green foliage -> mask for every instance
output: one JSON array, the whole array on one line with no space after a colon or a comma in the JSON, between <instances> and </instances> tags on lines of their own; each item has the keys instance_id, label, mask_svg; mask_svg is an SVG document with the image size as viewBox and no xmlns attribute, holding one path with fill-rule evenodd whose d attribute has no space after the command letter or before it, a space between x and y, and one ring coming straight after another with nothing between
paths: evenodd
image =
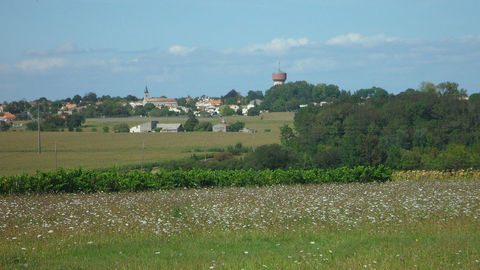
<instances>
[{"instance_id":1,"label":"green foliage","mask_svg":"<svg viewBox=\"0 0 480 270\"><path fill-rule=\"evenodd\" d=\"M7 122L4 121L0 121L0 131L7 131L11 128L11 124Z\"/></svg>"},{"instance_id":2,"label":"green foliage","mask_svg":"<svg viewBox=\"0 0 480 270\"><path fill-rule=\"evenodd\" d=\"M175 112L171 111L170 112L168 107L164 107L160 109L158 108L154 108L147 114L152 117L160 117L171 116L175 115Z\"/></svg>"},{"instance_id":3,"label":"green foliage","mask_svg":"<svg viewBox=\"0 0 480 270\"><path fill-rule=\"evenodd\" d=\"M238 100L241 100L242 98L241 94L235 90L233 89L226 94L226 95L221 98L223 104L230 105L236 105Z\"/></svg>"},{"instance_id":4,"label":"green foliage","mask_svg":"<svg viewBox=\"0 0 480 270\"><path fill-rule=\"evenodd\" d=\"M228 106L221 106L220 109L220 114L223 116L231 116L236 114L235 110L234 110Z\"/></svg>"},{"instance_id":5,"label":"green foliage","mask_svg":"<svg viewBox=\"0 0 480 270\"><path fill-rule=\"evenodd\" d=\"M213 127L212 123L208 121L202 121L196 126L195 130L198 131L212 131Z\"/></svg>"},{"instance_id":6,"label":"green foliage","mask_svg":"<svg viewBox=\"0 0 480 270\"><path fill-rule=\"evenodd\" d=\"M194 131L196 127L199 123L199 121L192 112L189 112L187 121L185 122L183 126L185 131Z\"/></svg>"},{"instance_id":7,"label":"green foliage","mask_svg":"<svg viewBox=\"0 0 480 270\"><path fill-rule=\"evenodd\" d=\"M473 146L477 142L480 135L480 107L475 96L470 100L463 99L457 84L448 82L437 85L434 92L432 83L423 82L420 91L409 89L395 96L386 94L382 88L359 89L354 96L337 99L334 103L321 106L309 106L296 112L294 122L295 130L284 126L281 130L281 143L294 149L302 155L307 154L317 166L328 168L332 166L351 166L364 165L373 166L384 164L399 169L440 169L479 168L480 164Z\"/></svg>"},{"instance_id":8,"label":"green foliage","mask_svg":"<svg viewBox=\"0 0 480 270\"><path fill-rule=\"evenodd\" d=\"M129 127L128 123L121 123L114 125L113 129L115 131L113 132L120 133L128 133L130 131L130 127ZM105 129L104 130L105 132Z\"/></svg>"},{"instance_id":9,"label":"green foliage","mask_svg":"<svg viewBox=\"0 0 480 270\"><path fill-rule=\"evenodd\" d=\"M381 165L377 167L368 167L360 166L352 168L342 167L328 170L320 169L313 169L309 170L295 169L256 170L252 169L244 170L216 170L204 169L184 170L180 169L172 171L160 170L154 173L139 171L120 172L117 167L103 172L81 169L67 170L61 169L51 172L38 172L33 175L24 174L0 178L0 194L10 194L76 192L110 192L151 190L181 188L194 188L218 186L255 186L282 184L310 184L319 183L382 182L390 180L393 172L389 169Z\"/></svg>"},{"instance_id":10,"label":"green foliage","mask_svg":"<svg viewBox=\"0 0 480 270\"><path fill-rule=\"evenodd\" d=\"M237 132L241 130L245 127L245 123L240 121L236 121L235 123L231 124L231 131L233 132Z\"/></svg>"},{"instance_id":11,"label":"green foliage","mask_svg":"<svg viewBox=\"0 0 480 270\"><path fill-rule=\"evenodd\" d=\"M260 115L260 108L259 106L255 106L255 107L249 109L247 113L248 116L256 116Z\"/></svg>"},{"instance_id":12,"label":"green foliage","mask_svg":"<svg viewBox=\"0 0 480 270\"><path fill-rule=\"evenodd\" d=\"M41 119L41 127L40 125L41 130L50 131L56 131L60 129L67 128L70 130L80 127L85 121L85 116L78 114L75 114L66 116L52 115L47 115L45 118ZM38 130L37 122L33 121L27 124L27 130Z\"/></svg>"},{"instance_id":13,"label":"green foliage","mask_svg":"<svg viewBox=\"0 0 480 270\"><path fill-rule=\"evenodd\" d=\"M110 129L108 126L105 126L102 128L104 133L108 133Z\"/></svg>"},{"instance_id":14,"label":"green foliage","mask_svg":"<svg viewBox=\"0 0 480 270\"><path fill-rule=\"evenodd\" d=\"M288 148L278 144L272 144L268 145L263 145L257 148L254 152L247 156L245 161L248 167L252 168L261 169L275 169L280 168L285 169L293 166L297 163L298 159L296 152Z\"/></svg>"},{"instance_id":15,"label":"green foliage","mask_svg":"<svg viewBox=\"0 0 480 270\"><path fill-rule=\"evenodd\" d=\"M251 91L248 91L246 98L248 103L249 102L252 100L258 99L263 100L264 98L264 96L262 91L254 91L250 90Z\"/></svg>"},{"instance_id":16,"label":"green foliage","mask_svg":"<svg viewBox=\"0 0 480 270\"><path fill-rule=\"evenodd\" d=\"M233 154L229 152L219 152L214 155L213 159L217 161L222 161L226 160L231 159L233 158Z\"/></svg>"}]
</instances>

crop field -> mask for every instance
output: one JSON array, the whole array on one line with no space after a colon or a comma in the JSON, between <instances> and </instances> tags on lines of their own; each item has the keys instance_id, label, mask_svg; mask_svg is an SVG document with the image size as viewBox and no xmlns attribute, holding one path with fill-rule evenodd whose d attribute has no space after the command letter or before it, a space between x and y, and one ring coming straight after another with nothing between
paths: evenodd
<instances>
[{"instance_id":1,"label":"crop field","mask_svg":"<svg viewBox=\"0 0 480 270\"><path fill-rule=\"evenodd\" d=\"M386 183L301 185L237 188L191 189L129 193L60 194L0 197L0 268L65 269L317 269L480 269L480 180L465 181L425 181L421 182L395 181Z\"/></svg>"},{"instance_id":2,"label":"crop field","mask_svg":"<svg viewBox=\"0 0 480 270\"><path fill-rule=\"evenodd\" d=\"M141 164L142 156L145 163L176 159L190 156L194 152L202 151L214 147L225 147L240 142L245 146L251 146L256 147L264 144L279 143L279 128L284 124L291 124L293 120L293 113L271 113L256 117L243 117L239 116L226 118L228 122L243 121L247 127L258 130L257 134L250 134L234 132L226 133L201 132L179 133L151 133L139 134L117 133L103 133L103 126L109 126L111 131L114 125L121 122L126 122L133 126L148 119L131 118L91 119L85 123L84 132L41 132L43 154L37 155L37 133L32 131L0 132L0 175L7 175L23 173L31 173L37 170L54 170L56 166L66 168L105 168L117 165ZM184 118L171 117L158 119L162 122L185 122ZM220 119L207 119L211 121L217 123ZM54 151L56 143L57 155ZM142 145L146 146L142 152Z\"/></svg>"}]
</instances>

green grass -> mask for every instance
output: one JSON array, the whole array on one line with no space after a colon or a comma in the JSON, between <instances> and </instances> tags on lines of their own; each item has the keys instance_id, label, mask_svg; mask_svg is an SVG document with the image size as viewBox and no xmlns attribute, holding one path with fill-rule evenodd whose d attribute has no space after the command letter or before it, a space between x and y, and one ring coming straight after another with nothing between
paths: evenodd
<instances>
[{"instance_id":1,"label":"green grass","mask_svg":"<svg viewBox=\"0 0 480 270\"><path fill-rule=\"evenodd\" d=\"M73 237L66 235L53 237L46 239L34 239L0 245L0 266L6 268L59 269L208 269L212 266L216 269L315 269L321 268L340 269L359 269L363 268L378 269L479 269L480 249L480 228L477 223L467 220L458 220L441 225L428 221L411 225L393 226L378 230L374 227L367 226L352 230L324 228L312 231L291 233L287 231L265 232L251 231L229 232L216 231L178 235L171 237L165 237L149 234L102 234L88 233Z\"/></svg>"},{"instance_id":2,"label":"green grass","mask_svg":"<svg viewBox=\"0 0 480 270\"><path fill-rule=\"evenodd\" d=\"M67 168L103 168L141 163L142 157L142 143L145 143L144 163L184 158L190 156L192 151L196 149L223 148L240 142L245 146L251 146L256 147L264 144L279 143L279 128L284 124L293 123L293 113L270 113L260 117L249 117L237 116L227 118L227 122L244 121L248 128L258 129L260 132L256 134L199 132L187 133L149 133L143 134L103 133L102 126L109 125L111 131L114 124L121 122L127 122L132 126L145 121L138 118L128 118L94 119L86 123L88 127L82 132L43 132L41 136L43 154L37 155L37 133L32 131L0 132L0 175L7 175L25 173L31 173L37 170L45 171L55 169L55 155L54 151L55 143L57 144L57 166ZM158 120L183 123L185 119L172 117ZM272 132L268 133L261 132L263 126L271 128ZM219 119L208 119L208 121L219 122ZM92 128L97 128L97 132L89 132Z\"/></svg>"},{"instance_id":3,"label":"green grass","mask_svg":"<svg viewBox=\"0 0 480 270\"><path fill-rule=\"evenodd\" d=\"M466 181L411 182L399 181L386 183L303 185L238 188L189 189L148 192L0 196L0 269L210 269L351 269L480 269L480 180Z\"/></svg>"}]
</instances>

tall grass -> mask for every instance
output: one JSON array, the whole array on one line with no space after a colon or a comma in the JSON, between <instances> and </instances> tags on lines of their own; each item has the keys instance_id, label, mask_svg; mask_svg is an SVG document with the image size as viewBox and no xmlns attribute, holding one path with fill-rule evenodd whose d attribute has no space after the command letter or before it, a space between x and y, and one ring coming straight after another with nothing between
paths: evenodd
<instances>
[{"instance_id":1,"label":"tall grass","mask_svg":"<svg viewBox=\"0 0 480 270\"><path fill-rule=\"evenodd\" d=\"M480 180L467 181L419 182L400 181L383 183L353 184L299 185L264 187L197 189L126 193L54 194L27 196L0 196L0 268L67 269L258 269L316 269L320 268L341 269L478 269L480 257L480 225Z\"/></svg>"}]
</instances>

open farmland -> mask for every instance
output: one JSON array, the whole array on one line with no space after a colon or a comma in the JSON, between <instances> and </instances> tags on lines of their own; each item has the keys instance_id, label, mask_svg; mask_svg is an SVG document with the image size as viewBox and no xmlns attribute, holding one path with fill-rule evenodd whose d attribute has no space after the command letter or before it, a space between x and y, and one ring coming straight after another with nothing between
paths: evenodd
<instances>
[{"instance_id":1,"label":"open farmland","mask_svg":"<svg viewBox=\"0 0 480 270\"><path fill-rule=\"evenodd\" d=\"M0 197L0 268L75 269L129 269L133 268L174 269L314 269L322 268L343 269L476 269L480 267L480 180L467 181L417 182L402 181L367 184L336 184L235 188L195 189L129 193L68 194Z\"/></svg>"},{"instance_id":2,"label":"open farmland","mask_svg":"<svg viewBox=\"0 0 480 270\"><path fill-rule=\"evenodd\" d=\"M138 134L116 133L102 133L103 126L109 126L111 131L114 125L121 122L126 122L133 126L139 123L147 121L147 119L131 118L89 119L83 132L42 132L42 155L37 155L37 133L30 131L4 132L0 133L0 175L8 175L22 173L29 173L39 170L55 170L55 143L57 147L57 153L58 167L71 168L81 167L86 168L104 168L116 165L140 164L143 154L145 163L176 159L190 156L195 151L217 147L225 147L240 142L245 146L251 146L256 147L264 144L279 143L279 128L284 124L291 124L293 120L293 113L271 113L256 117L232 117L226 118L228 122L244 121L247 128L258 129L258 134L197 132L185 133L154 133ZM170 117L170 118L157 119L163 122L185 122L183 118ZM219 119L205 119L214 122L219 122ZM146 147L142 155L142 146L143 142ZM91 131L96 128L96 132Z\"/></svg>"}]
</instances>

